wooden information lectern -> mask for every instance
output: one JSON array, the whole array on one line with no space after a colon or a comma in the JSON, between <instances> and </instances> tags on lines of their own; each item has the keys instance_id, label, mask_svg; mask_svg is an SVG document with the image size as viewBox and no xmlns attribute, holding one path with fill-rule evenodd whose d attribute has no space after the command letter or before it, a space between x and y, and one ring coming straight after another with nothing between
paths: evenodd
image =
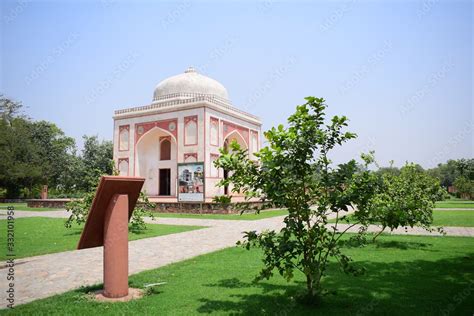
<instances>
[{"instance_id":1,"label":"wooden information lectern","mask_svg":"<svg viewBox=\"0 0 474 316\"><path fill-rule=\"evenodd\" d=\"M113 299L126 297L129 293L128 282L128 224L136 204L145 179L137 177L103 176L100 181L83 231L77 248L81 249L104 246L103 255L103 278L104 288L102 293L104 297Z\"/></svg>"}]
</instances>

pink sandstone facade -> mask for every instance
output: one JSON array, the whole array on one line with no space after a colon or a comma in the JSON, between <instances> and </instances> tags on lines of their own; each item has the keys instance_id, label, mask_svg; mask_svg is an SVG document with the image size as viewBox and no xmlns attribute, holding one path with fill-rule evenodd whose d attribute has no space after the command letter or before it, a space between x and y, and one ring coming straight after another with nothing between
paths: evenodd
<instances>
[{"instance_id":1,"label":"pink sandstone facade","mask_svg":"<svg viewBox=\"0 0 474 316\"><path fill-rule=\"evenodd\" d=\"M225 172L214 167L213 162L219 155L219 149L234 140L247 149L251 158L261 145L261 122L257 117L233 107L229 100L227 91L222 84L198 73L191 67L185 73L171 77L159 83L154 92L153 102L148 105L114 111L114 159L121 176L140 176L146 179L143 189L153 202L202 201L211 201L215 195L231 194L229 189L216 186L217 182L226 176Z\"/></svg>"}]
</instances>

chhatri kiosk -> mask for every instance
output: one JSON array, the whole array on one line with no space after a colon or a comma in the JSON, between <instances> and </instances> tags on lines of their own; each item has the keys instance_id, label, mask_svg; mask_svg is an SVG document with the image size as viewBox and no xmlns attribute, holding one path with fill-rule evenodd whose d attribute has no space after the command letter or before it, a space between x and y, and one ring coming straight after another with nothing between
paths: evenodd
<instances>
[{"instance_id":1,"label":"chhatri kiosk","mask_svg":"<svg viewBox=\"0 0 474 316\"><path fill-rule=\"evenodd\" d=\"M215 195L231 194L229 188L217 187L217 182L228 175L224 170L215 168L213 163L219 156L219 148L227 146L234 139L244 148L248 149L250 157L260 149L261 121L255 116L235 108L231 103L226 88L215 80L200 74L192 66L183 73L166 79L159 83L155 89L152 104L114 111L114 159L121 176L137 176L146 178L143 189L153 202L210 202Z\"/></svg>"}]
</instances>

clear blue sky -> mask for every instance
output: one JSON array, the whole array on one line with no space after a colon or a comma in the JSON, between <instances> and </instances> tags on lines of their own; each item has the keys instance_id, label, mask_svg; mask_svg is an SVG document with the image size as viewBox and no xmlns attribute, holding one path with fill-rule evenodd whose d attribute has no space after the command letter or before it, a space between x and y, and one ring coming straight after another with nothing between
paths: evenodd
<instances>
[{"instance_id":1,"label":"clear blue sky","mask_svg":"<svg viewBox=\"0 0 474 316\"><path fill-rule=\"evenodd\" d=\"M81 136L97 134L103 139L111 139L113 127L112 115L115 109L148 104L157 83L163 79L182 72L191 64L225 85L235 106L260 116L266 129L283 122L308 95L324 97L329 105L328 113L345 115L350 118L350 129L358 134L359 138L334 154L334 162L341 162L357 156L360 151L375 150L378 159L383 165L393 158L398 166L409 160L430 167L451 158L473 157L473 85L472 76L473 6L471 1L452 1L434 0L420 1L280 2L272 1L210 2L94 1L8 1L1 1L1 93L24 103L29 116L54 122L81 145Z\"/></svg>"}]
</instances>

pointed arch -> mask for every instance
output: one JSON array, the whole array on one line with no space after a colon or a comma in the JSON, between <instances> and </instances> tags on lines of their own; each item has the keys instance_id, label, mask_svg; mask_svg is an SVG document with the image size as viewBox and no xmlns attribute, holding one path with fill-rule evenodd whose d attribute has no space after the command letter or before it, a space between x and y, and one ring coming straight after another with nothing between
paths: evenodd
<instances>
[{"instance_id":1,"label":"pointed arch","mask_svg":"<svg viewBox=\"0 0 474 316\"><path fill-rule=\"evenodd\" d=\"M228 133L224 139L224 146L227 150L231 142L234 140L241 146L241 149L246 149L248 151L249 147L245 139L240 133L239 131L235 130L234 130L229 133ZM224 193L225 195L229 195L232 190L232 185L230 186L224 186ZM225 169L223 169L223 175L224 179L227 179L230 175L229 171Z\"/></svg>"},{"instance_id":2,"label":"pointed arch","mask_svg":"<svg viewBox=\"0 0 474 316\"><path fill-rule=\"evenodd\" d=\"M171 160L171 143L170 139L166 138L162 138L164 139L160 140L160 152L159 150L160 160L162 160L160 161Z\"/></svg>"},{"instance_id":3,"label":"pointed arch","mask_svg":"<svg viewBox=\"0 0 474 316\"><path fill-rule=\"evenodd\" d=\"M247 142L240 132L236 130L234 130L229 133L228 133L226 137L224 137L224 142L228 141L226 142L229 144L234 140L236 140L243 149L249 149Z\"/></svg>"},{"instance_id":4,"label":"pointed arch","mask_svg":"<svg viewBox=\"0 0 474 316\"><path fill-rule=\"evenodd\" d=\"M157 130L161 132L159 133L165 134L165 136L170 136L172 140L172 143L177 143L176 137L173 134L166 130L157 126L154 127L147 131L142 135L141 136L136 143L136 146L138 146L141 141L143 141L144 138L151 133L152 133Z\"/></svg>"},{"instance_id":5,"label":"pointed arch","mask_svg":"<svg viewBox=\"0 0 474 316\"><path fill-rule=\"evenodd\" d=\"M135 176L145 177L145 183L143 189L149 196L157 196L162 192L161 188L166 181L167 188L169 185L169 191L170 195L176 194L176 188L173 181L176 177L177 154L178 148L176 138L170 132L159 127L155 126L142 135L137 142L135 146ZM162 157L170 159L163 160ZM169 149L169 152L163 153ZM168 170L168 174L164 173Z\"/></svg>"}]
</instances>

